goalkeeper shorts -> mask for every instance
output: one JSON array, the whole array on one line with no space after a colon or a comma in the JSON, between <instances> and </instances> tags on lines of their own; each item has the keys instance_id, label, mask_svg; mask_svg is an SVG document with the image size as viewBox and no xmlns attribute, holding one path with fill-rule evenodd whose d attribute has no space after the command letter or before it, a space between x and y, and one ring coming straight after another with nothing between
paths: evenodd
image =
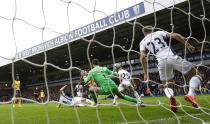
<instances>
[{"instance_id":1,"label":"goalkeeper shorts","mask_svg":"<svg viewBox=\"0 0 210 124\"><path fill-rule=\"evenodd\" d=\"M110 85L106 86L101 86L99 90L99 94L102 95L115 94L119 92L118 89L119 88L115 85Z\"/></svg>"}]
</instances>

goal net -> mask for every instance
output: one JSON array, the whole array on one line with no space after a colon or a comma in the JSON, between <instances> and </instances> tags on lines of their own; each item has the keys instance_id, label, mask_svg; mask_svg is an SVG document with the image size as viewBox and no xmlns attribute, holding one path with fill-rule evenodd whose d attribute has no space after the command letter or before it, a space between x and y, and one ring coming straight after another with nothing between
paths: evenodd
<instances>
[{"instance_id":1,"label":"goal net","mask_svg":"<svg viewBox=\"0 0 210 124\"><path fill-rule=\"evenodd\" d=\"M0 47L0 101L2 112L0 115L0 123L10 123L14 124L29 123L51 124L94 123L106 124L111 123L157 124L162 123L177 124L186 124L190 123L195 124L206 124L210 123L210 37L210 0L170 0L166 1L158 0L134 0L136 1L125 0L121 1L117 0L91 0L87 1L83 0L6 0L0 2L0 38L2 41ZM142 31L149 25L152 33L160 31L170 34L177 33L182 35L184 40L179 42L179 39L174 36L159 38L156 44L151 42L147 43L147 50L145 54L146 69L143 69L142 62L142 54L140 46L143 41L144 35ZM92 77L90 73L94 67L91 61L96 58L100 61L100 65L114 72L115 76L106 76L107 80L111 80L118 89L113 90L102 87L103 83ZM171 62L179 65L173 66L166 63L162 72L168 80L171 74L170 83L170 87L161 81L160 66L161 61L157 53L166 46L172 49L174 55L181 56ZM198 70L194 80L179 72L188 72L185 65L188 61L194 68ZM92 80L90 85L86 82L88 75ZM129 84L123 84L123 79L128 80ZM118 68L123 68L124 72L121 74ZM173 95L176 100L176 105L171 98ZM171 108L177 108L177 111L172 111ZM189 43L194 47L189 49ZM145 75L150 81L145 81ZM180 66L180 70L175 67ZM92 91L96 91L93 96ZM97 104L93 102L97 100Z\"/></svg>"}]
</instances>

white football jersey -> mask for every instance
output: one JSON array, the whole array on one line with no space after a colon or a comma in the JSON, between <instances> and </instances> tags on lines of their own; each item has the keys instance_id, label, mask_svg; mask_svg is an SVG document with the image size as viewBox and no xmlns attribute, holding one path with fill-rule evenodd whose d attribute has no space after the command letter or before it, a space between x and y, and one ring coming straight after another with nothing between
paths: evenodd
<instances>
[{"instance_id":1,"label":"white football jersey","mask_svg":"<svg viewBox=\"0 0 210 124\"><path fill-rule=\"evenodd\" d=\"M76 91L79 92L83 92L83 86L81 84L77 84L76 87Z\"/></svg>"},{"instance_id":2,"label":"white football jersey","mask_svg":"<svg viewBox=\"0 0 210 124\"><path fill-rule=\"evenodd\" d=\"M121 82L128 81L130 82L130 73L126 70L122 69L118 71L119 77L121 80Z\"/></svg>"},{"instance_id":3,"label":"white football jersey","mask_svg":"<svg viewBox=\"0 0 210 124\"><path fill-rule=\"evenodd\" d=\"M141 41L139 45L140 51L141 53L141 51L145 51L147 50L154 55L155 55L158 61L164 58L165 58L170 55L174 55L174 54L170 48L167 44L165 40L167 32L161 31L158 31L154 32L145 36L143 40Z\"/></svg>"}]
</instances>

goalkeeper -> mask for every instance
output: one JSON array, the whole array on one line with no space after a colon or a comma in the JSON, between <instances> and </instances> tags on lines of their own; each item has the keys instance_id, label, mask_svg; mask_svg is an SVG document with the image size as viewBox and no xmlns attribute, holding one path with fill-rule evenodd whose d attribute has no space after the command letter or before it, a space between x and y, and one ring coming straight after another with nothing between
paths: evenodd
<instances>
[{"instance_id":1,"label":"goalkeeper","mask_svg":"<svg viewBox=\"0 0 210 124\"><path fill-rule=\"evenodd\" d=\"M118 74L112 71L105 67L101 67L100 68L98 59L93 59L92 61L93 69L91 70L85 78L84 74L81 74L81 80L82 78L84 82L82 82L86 85L89 85L89 87L89 91L90 95L94 100L95 104L97 104L97 100L96 93L102 95L109 95L107 94L117 95L118 97L123 99L134 103L138 103L138 101L136 99L129 96L123 94L119 92L117 85L115 84L113 80L111 80L110 76L118 76ZM93 82L91 81L96 81L94 82L98 85L97 86L93 85L90 85L89 84L89 82Z\"/></svg>"}]
</instances>

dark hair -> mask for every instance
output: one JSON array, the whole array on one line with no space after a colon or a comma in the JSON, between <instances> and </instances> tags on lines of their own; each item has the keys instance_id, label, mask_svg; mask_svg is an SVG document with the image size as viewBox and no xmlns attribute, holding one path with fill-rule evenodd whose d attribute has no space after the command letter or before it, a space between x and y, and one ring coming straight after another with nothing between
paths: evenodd
<instances>
[{"instance_id":1,"label":"dark hair","mask_svg":"<svg viewBox=\"0 0 210 124\"><path fill-rule=\"evenodd\" d=\"M153 27L151 26L145 26L142 28L142 32L145 34L151 33L153 31Z\"/></svg>"},{"instance_id":2,"label":"dark hair","mask_svg":"<svg viewBox=\"0 0 210 124\"><path fill-rule=\"evenodd\" d=\"M19 76L17 74L16 79L17 80L19 80Z\"/></svg>"},{"instance_id":3,"label":"dark hair","mask_svg":"<svg viewBox=\"0 0 210 124\"><path fill-rule=\"evenodd\" d=\"M92 61L92 65L99 65L99 60L97 59L93 59Z\"/></svg>"}]
</instances>

